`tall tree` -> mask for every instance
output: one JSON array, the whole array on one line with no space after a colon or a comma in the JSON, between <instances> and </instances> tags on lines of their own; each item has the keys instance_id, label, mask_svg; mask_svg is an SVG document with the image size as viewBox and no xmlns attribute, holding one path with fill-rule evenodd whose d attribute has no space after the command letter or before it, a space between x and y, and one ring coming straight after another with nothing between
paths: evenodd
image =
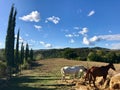
<instances>
[{"instance_id":1,"label":"tall tree","mask_svg":"<svg viewBox=\"0 0 120 90\"><path fill-rule=\"evenodd\" d=\"M30 54L30 59L32 62L33 58L33 51L31 47Z\"/></svg>"},{"instance_id":2,"label":"tall tree","mask_svg":"<svg viewBox=\"0 0 120 90\"><path fill-rule=\"evenodd\" d=\"M27 42L26 46L25 55L25 59L28 63L29 51L29 47Z\"/></svg>"},{"instance_id":3,"label":"tall tree","mask_svg":"<svg viewBox=\"0 0 120 90\"><path fill-rule=\"evenodd\" d=\"M22 69L21 66L24 62L24 50L23 41L21 45L21 46L20 59L20 64L19 62L20 66L20 73Z\"/></svg>"},{"instance_id":4,"label":"tall tree","mask_svg":"<svg viewBox=\"0 0 120 90\"><path fill-rule=\"evenodd\" d=\"M12 68L14 65L14 33L15 29L14 31L16 22L16 16L17 12L14 7L14 3L11 8L10 15L9 16L8 25L6 38L5 45L5 52L7 64L9 71L10 79L11 77L12 72Z\"/></svg>"},{"instance_id":5,"label":"tall tree","mask_svg":"<svg viewBox=\"0 0 120 90\"><path fill-rule=\"evenodd\" d=\"M28 60L29 66L30 64L30 69L32 69L32 65L33 57L33 52L32 47L29 54L29 56L30 60Z\"/></svg>"},{"instance_id":6,"label":"tall tree","mask_svg":"<svg viewBox=\"0 0 120 90\"><path fill-rule=\"evenodd\" d=\"M20 64L23 64L24 62L24 46L22 41L21 47L20 58Z\"/></svg>"},{"instance_id":7,"label":"tall tree","mask_svg":"<svg viewBox=\"0 0 120 90\"><path fill-rule=\"evenodd\" d=\"M18 30L17 37L16 45L15 58L14 62L15 64L16 72L18 72L20 60L19 55L19 34L20 30Z\"/></svg>"}]
</instances>

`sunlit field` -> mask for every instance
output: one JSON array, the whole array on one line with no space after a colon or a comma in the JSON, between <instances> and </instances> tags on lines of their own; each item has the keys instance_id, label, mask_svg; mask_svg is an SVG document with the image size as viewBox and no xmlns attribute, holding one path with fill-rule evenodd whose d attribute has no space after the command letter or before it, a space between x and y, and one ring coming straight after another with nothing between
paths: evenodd
<instances>
[{"instance_id":1,"label":"sunlit field","mask_svg":"<svg viewBox=\"0 0 120 90\"><path fill-rule=\"evenodd\" d=\"M75 83L70 83L70 82L68 83L61 81L61 75L60 71L61 67L66 66L79 65L83 65L88 68L92 66L100 66L108 64L106 63L94 62L80 61L68 60L60 58L58 59L49 59L36 61L33 68L31 69L33 70L23 70L20 76L16 77L12 79L6 83L4 83L0 86L0 90L2 90L4 87L4 90L75 90ZM115 64L115 67L118 71L120 67L120 65L119 64Z\"/></svg>"}]
</instances>

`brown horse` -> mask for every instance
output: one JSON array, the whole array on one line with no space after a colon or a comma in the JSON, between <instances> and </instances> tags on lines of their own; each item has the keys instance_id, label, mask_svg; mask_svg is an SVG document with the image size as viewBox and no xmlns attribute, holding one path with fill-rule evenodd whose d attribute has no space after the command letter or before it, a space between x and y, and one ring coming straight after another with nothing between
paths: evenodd
<instances>
[{"instance_id":1,"label":"brown horse","mask_svg":"<svg viewBox=\"0 0 120 90\"><path fill-rule=\"evenodd\" d=\"M86 74L85 80L85 82L87 78L89 81L89 85L93 79L93 85L96 87L95 83L97 75L98 76L102 76L105 83L106 78L108 74L108 70L111 68L111 69L115 70L115 68L113 64L111 63L109 63L109 64L105 66L97 67L94 66L89 69L88 70Z\"/></svg>"}]
</instances>

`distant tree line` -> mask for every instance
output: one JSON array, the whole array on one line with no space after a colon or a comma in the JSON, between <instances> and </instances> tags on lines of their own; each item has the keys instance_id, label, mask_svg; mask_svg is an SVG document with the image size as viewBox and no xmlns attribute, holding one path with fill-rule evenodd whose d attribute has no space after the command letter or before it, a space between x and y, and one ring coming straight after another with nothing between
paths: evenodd
<instances>
[{"instance_id":1,"label":"distant tree line","mask_svg":"<svg viewBox=\"0 0 120 90\"><path fill-rule=\"evenodd\" d=\"M36 60L44 59L49 58L65 58L70 60L73 59L71 60L86 61L92 61L105 62L120 63L120 50L112 50L104 48L96 47L92 48L73 48L57 49L52 49L42 50L38 50L34 51L34 55Z\"/></svg>"}]
</instances>

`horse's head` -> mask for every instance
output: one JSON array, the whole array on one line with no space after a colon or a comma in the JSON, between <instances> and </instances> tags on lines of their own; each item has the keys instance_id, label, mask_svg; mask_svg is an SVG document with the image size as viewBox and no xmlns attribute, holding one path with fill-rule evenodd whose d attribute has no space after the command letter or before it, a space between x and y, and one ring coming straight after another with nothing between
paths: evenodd
<instances>
[{"instance_id":1,"label":"horse's head","mask_svg":"<svg viewBox=\"0 0 120 90\"><path fill-rule=\"evenodd\" d=\"M80 70L80 72L84 72L82 71L86 72L87 70L88 69L83 66L79 66Z\"/></svg>"},{"instance_id":2,"label":"horse's head","mask_svg":"<svg viewBox=\"0 0 120 90\"><path fill-rule=\"evenodd\" d=\"M116 70L113 64L114 63L109 63L109 65L111 69Z\"/></svg>"},{"instance_id":3,"label":"horse's head","mask_svg":"<svg viewBox=\"0 0 120 90\"><path fill-rule=\"evenodd\" d=\"M87 72L89 70L86 68L84 68L84 71Z\"/></svg>"}]
</instances>

